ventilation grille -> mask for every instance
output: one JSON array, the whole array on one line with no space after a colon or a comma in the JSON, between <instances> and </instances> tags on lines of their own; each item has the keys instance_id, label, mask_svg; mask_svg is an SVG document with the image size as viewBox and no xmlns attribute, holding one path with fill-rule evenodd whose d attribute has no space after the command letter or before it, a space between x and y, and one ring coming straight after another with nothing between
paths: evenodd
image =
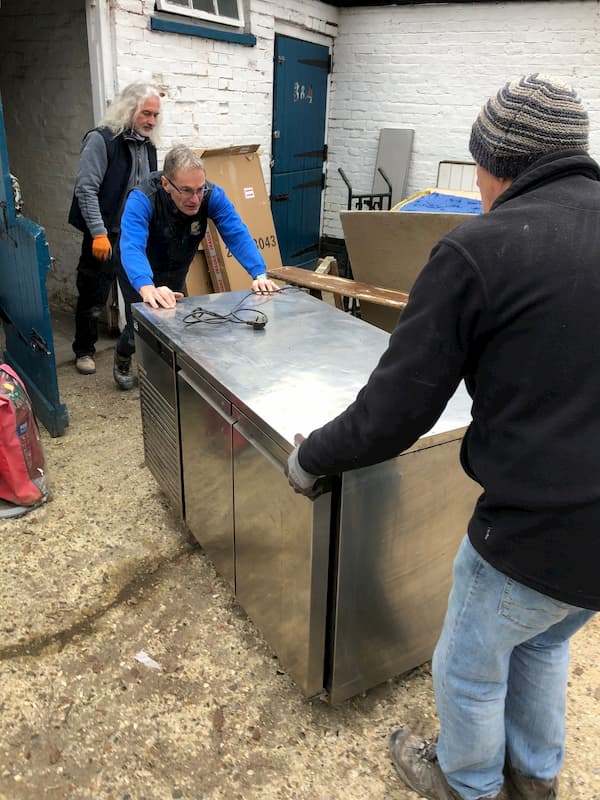
<instances>
[{"instance_id":1,"label":"ventilation grille","mask_svg":"<svg viewBox=\"0 0 600 800\"><path fill-rule=\"evenodd\" d=\"M139 380L144 447L146 464L161 487L179 513L183 515L177 410L161 395L150 381L141 364L139 370Z\"/></svg>"}]
</instances>

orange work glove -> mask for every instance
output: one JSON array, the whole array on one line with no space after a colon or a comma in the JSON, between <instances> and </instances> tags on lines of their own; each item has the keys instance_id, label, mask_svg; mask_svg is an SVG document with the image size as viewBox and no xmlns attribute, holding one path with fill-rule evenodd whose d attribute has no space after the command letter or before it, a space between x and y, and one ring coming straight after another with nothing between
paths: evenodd
<instances>
[{"instance_id":1,"label":"orange work glove","mask_svg":"<svg viewBox=\"0 0 600 800\"><path fill-rule=\"evenodd\" d=\"M107 235L99 235L93 238L92 247L92 251L93 255L97 260L106 261L110 259L112 255L112 247Z\"/></svg>"}]
</instances>

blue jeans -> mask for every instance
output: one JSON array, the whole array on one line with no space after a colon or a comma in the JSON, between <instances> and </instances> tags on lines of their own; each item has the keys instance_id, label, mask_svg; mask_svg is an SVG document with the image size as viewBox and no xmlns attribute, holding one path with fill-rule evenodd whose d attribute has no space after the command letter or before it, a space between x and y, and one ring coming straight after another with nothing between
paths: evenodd
<instances>
[{"instance_id":1,"label":"blue jeans","mask_svg":"<svg viewBox=\"0 0 600 800\"><path fill-rule=\"evenodd\" d=\"M440 726L437 753L440 765L450 785L466 800L495 797L502 785L505 757L518 773L541 779L551 779L560 771L564 756L566 694L570 637L595 614L553 599L523 585L499 572L482 559L465 536L454 563L453 584L443 629L433 657L433 681Z\"/></svg>"}]
</instances>

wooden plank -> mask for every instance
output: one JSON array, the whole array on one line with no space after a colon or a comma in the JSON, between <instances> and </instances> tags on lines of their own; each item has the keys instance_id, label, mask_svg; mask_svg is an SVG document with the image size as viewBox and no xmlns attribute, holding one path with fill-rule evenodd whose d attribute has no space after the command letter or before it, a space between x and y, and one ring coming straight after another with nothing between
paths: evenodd
<instances>
[{"instance_id":1,"label":"wooden plank","mask_svg":"<svg viewBox=\"0 0 600 800\"><path fill-rule=\"evenodd\" d=\"M331 256L327 256L326 258L320 259L317 261L317 265L314 271L315 274L319 274L323 275L326 274L330 274L331 268L332 263L335 263L335 259Z\"/></svg>"},{"instance_id":2,"label":"wooden plank","mask_svg":"<svg viewBox=\"0 0 600 800\"><path fill-rule=\"evenodd\" d=\"M326 265L326 272L332 276L338 277L339 275L337 261L333 256L327 256L317 265L317 272L321 266ZM344 306L344 302L340 294L334 293L333 296L335 306L340 310L345 310Z\"/></svg>"},{"instance_id":3,"label":"wooden plank","mask_svg":"<svg viewBox=\"0 0 600 800\"><path fill-rule=\"evenodd\" d=\"M323 291L367 301L380 305L401 310L405 307L408 301L408 294L406 293L336 276L319 274L312 271L296 267L285 267L269 269L268 274L270 278L314 290Z\"/></svg>"}]
</instances>

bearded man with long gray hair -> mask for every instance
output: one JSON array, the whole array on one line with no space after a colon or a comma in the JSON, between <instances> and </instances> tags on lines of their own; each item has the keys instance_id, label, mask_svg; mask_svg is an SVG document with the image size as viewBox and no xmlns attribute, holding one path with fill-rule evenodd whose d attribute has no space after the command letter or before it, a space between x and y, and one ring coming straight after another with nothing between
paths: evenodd
<instances>
[{"instance_id":1,"label":"bearded man with long gray hair","mask_svg":"<svg viewBox=\"0 0 600 800\"><path fill-rule=\"evenodd\" d=\"M81 147L79 169L68 221L84 234L77 272L78 299L76 308L74 348L76 369L83 374L95 374L95 346L98 336L98 321L106 303L115 278L119 259L115 245L119 235L121 216L127 194L157 169L156 147L161 96L159 90L151 84L136 82L126 86L110 105L100 125L85 134Z\"/></svg>"}]
</instances>

